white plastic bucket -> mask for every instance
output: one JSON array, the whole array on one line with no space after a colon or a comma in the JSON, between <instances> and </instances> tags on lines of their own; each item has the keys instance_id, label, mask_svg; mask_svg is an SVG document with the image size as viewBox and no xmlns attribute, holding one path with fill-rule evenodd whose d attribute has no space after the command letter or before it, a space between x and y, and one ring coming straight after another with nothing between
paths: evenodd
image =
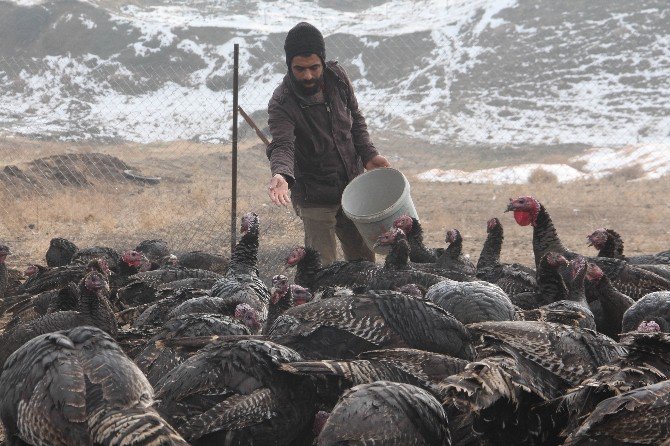
<instances>
[{"instance_id":1,"label":"white plastic bucket","mask_svg":"<svg viewBox=\"0 0 670 446\"><path fill-rule=\"evenodd\" d=\"M353 221L369 247L380 254L388 253L388 247L381 247L373 248L378 236L392 227L393 222L397 217L406 214L419 219L410 194L410 185L406 177L399 171L393 168L378 168L366 172L353 179L344 190L342 198L342 208L346 216Z\"/></svg>"}]
</instances>

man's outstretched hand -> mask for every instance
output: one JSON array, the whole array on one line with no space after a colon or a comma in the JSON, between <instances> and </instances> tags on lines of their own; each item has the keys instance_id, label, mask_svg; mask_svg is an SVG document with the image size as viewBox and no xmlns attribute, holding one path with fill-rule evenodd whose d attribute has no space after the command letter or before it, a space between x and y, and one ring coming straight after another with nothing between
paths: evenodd
<instances>
[{"instance_id":1,"label":"man's outstretched hand","mask_svg":"<svg viewBox=\"0 0 670 446\"><path fill-rule=\"evenodd\" d=\"M377 155L366 162L365 169L368 170L372 170L377 168L386 167L391 167L390 163L388 161L385 157L380 155Z\"/></svg>"},{"instance_id":2,"label":"man's outstretched hand","mask_svg":"<svg viewBox=\"0 0 670 446\"><path fill-rule=\"evenodd\" d=\"M286 206L290 202L288 181L280 174L276 174L270 179L268 194L274 204Z\"/></svg>"}]
</instances>

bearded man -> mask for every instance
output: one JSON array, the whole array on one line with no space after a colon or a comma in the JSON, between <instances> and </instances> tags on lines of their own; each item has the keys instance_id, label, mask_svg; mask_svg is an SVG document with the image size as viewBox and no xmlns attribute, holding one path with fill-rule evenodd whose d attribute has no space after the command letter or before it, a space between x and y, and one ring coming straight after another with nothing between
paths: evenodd
<instances>
[{"instance_id":1,"label":"bearded man","mask_svg":"<svg viewBox=\"0 0 670 446\"><path fill-rule=\"evenodd\" d=\"M341 202L342 193L349 182L364 171L381 167L390 167L388 160L380 155L370 139L364 117L360 110L350 81L344 69L335 61L326 61L324 38L319 30L309 23L301 22L288 32L284 47L288 72L273 94L268 106L269 124L272 141L267 150L272 176L267 191L273 203L285 206L291 202L304 227L305 245L319 251L323 264L327 265L336 260L336 236L340 243L346 260L375 260L374 252L369 249L353 223L342 211Z\"/></svg>"}]
</instances>

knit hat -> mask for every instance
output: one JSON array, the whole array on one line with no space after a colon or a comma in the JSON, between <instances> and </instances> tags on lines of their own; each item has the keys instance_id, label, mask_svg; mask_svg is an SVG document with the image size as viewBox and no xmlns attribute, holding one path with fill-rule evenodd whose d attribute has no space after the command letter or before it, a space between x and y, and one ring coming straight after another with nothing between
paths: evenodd
<instances>
[{"instance_id":1,"label":"knit hat","mask_svg":"<svg viewBox=\"0 0 670 446\"><path fill-rule=\"evenodd\" d=\"M286 37L284 46L287 65L290 69L292 58L297 55L305 53L314 54L318 55L325 64L325 42L322 34L316 27L306 22L300 22L289 31Z\"/></svg>"}]
</instances>

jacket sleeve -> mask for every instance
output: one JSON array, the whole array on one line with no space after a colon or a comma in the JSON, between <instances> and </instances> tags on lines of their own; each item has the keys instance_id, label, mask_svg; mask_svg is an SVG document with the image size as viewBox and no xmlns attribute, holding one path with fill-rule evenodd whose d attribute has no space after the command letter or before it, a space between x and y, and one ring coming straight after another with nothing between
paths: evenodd
<instances>
[{"instance_id":1,"label":"jacket sleeve","mask_svg":"<svg viewBox=\"0 0 670 446\"><path fill-rule=\"evenodd\" d=\"M354 91L353 86L349 78L343 70L341 70L348 87L348 103L351 113L353 122L351 131L354 145L364 165L372 158L379 154L371 140L368 131L367 125L364 117L359 107Z\"/></svg>"},{"instance_id":2,"label":"jacket sleeve","mask_svg":"<svg viewBox=\"0 0 670 446\"><path fill-rule=\"evenodd\" d=\"M268 105L268 122L272 140L266 149L266 153L271 165L271 172L273 176L278 173L284 176L291 187L294 182L294 163L295 137L294 133L295 123L283 105L277 98L273 96Z\"/></svg>"}]
</instances>

